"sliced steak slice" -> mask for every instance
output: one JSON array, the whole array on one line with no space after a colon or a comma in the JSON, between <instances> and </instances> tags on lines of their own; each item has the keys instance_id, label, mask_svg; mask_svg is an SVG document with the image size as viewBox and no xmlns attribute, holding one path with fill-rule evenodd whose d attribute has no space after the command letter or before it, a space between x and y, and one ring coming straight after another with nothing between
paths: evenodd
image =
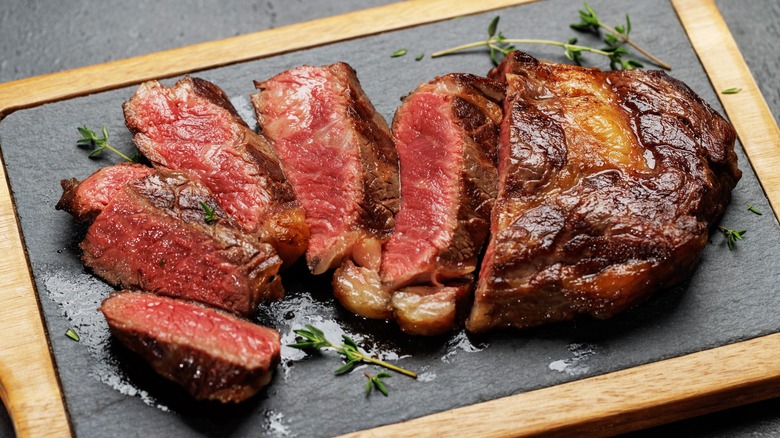
<instances>
[{"instance_id":1,"label":"sliced steak slice","mask_svg":"<svg viewBox=\"0 0 780 438\"><path fill-rule=\"evenodd\" d=\"M95 218L108 204L114 195L128 182L145 176L153 172L153 169L139 164L129 163L122 163L111 166L103 167L81 182L73 178L61 181L63 192L62 196L56 206L56 210L65 210L80 222L91 223Z\"/></svg>"},{"instance_id":2,"label":"sliced steak slice","mask_svg":"<svg viewBox=\"0 0 780 438\"><path fill-rule=\"evenodd\" d=\"M636 70L607 72L567 65L545 63L515 51L490 75L508 84L499 147L499 193L493 210L490 241L482 264L473 308L466 327L473 332L513 326L520 328L569 319L580 312L600 318L610 317L647 297L652 292L672 286L688 277L707 241L708 230L726 209L732 189L741 176L734 151L735 132L731 126L685 85L663 73Z\"/></svg>"},{"instance_id":3,"label":"sliced steak slice","mask_svg":"<svg viewBox=\"0 0 780 438\"><path fill-rule=\"evenodd\" d=\"M110 295L102 304L100 309L106 318L111 332L127 347L148 362L157 373L182 386L196 399L215 400L222 402L240 402L252 396L270 382L275 367L280 359L280 336L275 330L257 325L224 312L194 303L142 292L121 291Z\"/></svg>"},{"instance_id":4,"label":"sliced steak slice","mask_svg":"<svg viewBox=\"0 0 780 438\"><path fill-rule=\"evenodd\" d=\"M212 191L221 208L234 219L244 232L258 236L261 240L272 244L288 266L306 251L309 234L304 212L295 199L294 193L281 170L278 159L263 137L253 132L240 117L222 89L207 81L186 76L171 87L164 87L155 80L141 84L135 94L124 106L126 124L134 134L134 141L141 152L156 165L176 170L186 170L199 179Z\"/></svg>"},{"instance_id":5,"label":"sliced steak slice","mask_svg":"<svg viewBox=\"0 0 780 438\"><path fill-rule=\"evenodd\" d=\"M387 124L374 108L361 88L354 70L344 62L323 67L302 66L282 73L255 86L261 91L251 97L260 127L276 152L301 204L306 209L306 220L312 233L306 258L313 274L320 274L341 264L342 259L351 258L360 266L378 270L381 262L381 244L390 234L399 202L399 192L397 156Z\"/></svg>"},{"instance_id":6,"label":"sliced steak slice","mask_svg":"<svg viewBox=\"0 0 780 438\"><path fill-rule=\"evenodd\" d=\"M411 334L430 335L440 334L457 326L456 308L471 291L478 256L487 238L491 210L497 187L496 152L504 91L503 84L468 74L450 74L421 85L405 98L393 121L393 133L400 161L401 203L393 233L383 247L381 274L368 268L343 265L333 275L334 294L344 307L365 317L396 320L404 331Z\"/></svg>"},{"instance_id":7,"label":"sliced steak slice","mask_svg":"<svg viewBox=\"0 0 780 438\"><path fill-rule=\"evenodd\" d=\"M393 133L400 161L401 205L395 221L395 230L384 246L381 270L382 281L390 287L396 289L412 284L441 285L450 280L461 278L473 272L489 231L490 215L497 188L496 158L499 127L502 117L503 84L469 74L449 74L422 85L404 99L393 120Z\"/></svg>"},{"instance_id":8,"label":"sliced steak slice","mask_svg":"<svg viewBox=\"0 0 780 438\"><path fill-rule=\"evenodd\" d=\"M228 215L221 210L208 189L182 172L158 170L148 176L130 181L113 195L112 199L92 223L81 246L84 264L112 285L149 291L166 295L191 299L244 315L252 314L262 298L279 298L283 294L280 280L276 275L281 263L272 246L230 227ZM206 221L207 217L203 204L208 205L216 221Z\"/></svg>"}]
</instances>

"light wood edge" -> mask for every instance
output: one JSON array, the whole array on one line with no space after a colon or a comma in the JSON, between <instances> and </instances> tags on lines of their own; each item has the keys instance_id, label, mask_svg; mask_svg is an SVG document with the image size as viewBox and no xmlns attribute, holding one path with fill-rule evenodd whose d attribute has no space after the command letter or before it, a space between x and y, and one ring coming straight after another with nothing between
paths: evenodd
<instances>
[{"instance_id":1,"label":"light wood edge","mask_svg":"<svg viewBox=\"0 0 780 438\"><path fill-rule=\"evenodd\" d=\"M734 126L744 149L776 215L780 212L780 136L780 130L725 21L713 0L671 0L693 46L731 122ZM722 91L734 87L742 89L738 94L723 95Z\"/></svg>"},{"instance_id":2,"label":"light wood edge","mask_svg":"<svg viewBox=\"0 0 780 438\"><path fill-rule=\"evenodd\" d=\"M586 431L598 435L609 435L663 423L776 396L780 390L780 333L631 369L457 409L348 436L411 436L427 431L438 435L515 436ZM440 20L529 2L533 0L485 0L480 2L439 0L409 0L409 1L295 25L147 55L124 60L0 84L0 118L19 109L121 87L151 79L168 77ZM0 351L0 395L11 413L18 437L68 435L70 431L47 344L18 229L3 167L0 171L0 232L7 238L0 243L0 325L5 337L20 341L5 343ZM776 212L779 202L780 181L768 171L780 158L772 146L777 144L777 127L722 18L711 0L672 0L716 90L738 86L744 91L721 100L736 128ZM752 117L758 117L763 128L757 136L745 131ZM23 366L6 360L10 356L43 358ZM11 394L3 390L4 385L25 388ZM725 59L715 60L711 55L726 50ZM706 39L715 37L726 40L716 43ZM333 28L341 29L339 35L330 34ZM713 24L721 31L712 33Z\"/></svg>"},{"instance_id":3,"label":"light wood edge","mask_svg":"<svg viewBox=\"0 0 780 438\"><path fill-rule=\"evenodd\" d=\"M399 437L434 436L440 437L571 436L608 436L666 423L776 396L780 391L780 333L684 356L547 388L498 399L369 430L349 434L344 437Z\"/></svg>"},{"instance_id":4,"label":"light wood edge","mask_svg":"<svg viewBox=\"0 0 780 438\"><path fill-rule=\"evenodd\" d=\"M374 34L534 1L530 0L409 0L378 7L249 34L173 49L136 57L0 84L0 120L13 111L46 103L135 84L148 80L170 77L195 71L227 65Z\"/></svg>"},{"instance_id":5,"label":"light wood edge","mask_svg":"<svg viewBox=\"0 0 780 438\"><path fill-rule=\"evenodd\" d=\"M0 348L0 396L13 422L17 438L44 436L70 436L70 428L49 348L30 273L6 177L5 166L1 165L0 170L0 246Z\"/></svg>"}]
</instances>

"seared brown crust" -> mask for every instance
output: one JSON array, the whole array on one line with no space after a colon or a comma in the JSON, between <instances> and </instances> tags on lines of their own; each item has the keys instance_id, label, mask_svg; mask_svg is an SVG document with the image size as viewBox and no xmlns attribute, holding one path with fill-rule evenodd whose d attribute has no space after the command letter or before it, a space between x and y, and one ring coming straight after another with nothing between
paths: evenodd
<instances>
[{"instance_id":1,"label":"seared brown crust","mask_svg":"<svg viewBox=\"0 0 780 438\"><path fill-rule=\"evenodd\" d=\"M629 71L609 72L564 65L542 63L525 54L513 52L491 75L509 84L499 148L499 194L493 211L491 239L481 270L473 309L466 327L475 332L504 327L525 327L572 318L577 312L607 318L646 298L650 293L677 284L691 273L707 240L708 230L724 211L740 174L734 152L735 130L684 84L660 72Z\"/></svg>"},{"instance_id":2,"label":"seared brown crust","mask_svg":"<svg viewBox=\"0 0 780 438\"><path fill-rule=\"evenodd\" d=\"M330 67L337 69L341 69L349 80L349 89L350 96L347 111L354 129L363 139L360 148L360 155L363 172L363 199L360 205L360 225L383 240L389 237L394 225L394 216L398 211L400 203L400 189L398 177L398 159L390 130L384 118L377 112L365 93L353 68L345 63L340 62Z\"/></svg>"},{"instance_id":3,"label":"seared brown crust","mask_svg":"<svg viewBox=\"0 0 780 438\"><path fill-rule=\"evenodd\" d=\"M453 74L443 77L461 86L462 93L454 98L452 108L454 118L471 140L463 149L463 166L460 177L461 189L460 203L457 215L458 222L449 246L439 256L442 263L452 265L455 271L463 272L472 270L488 236L490 216L497 191L497 180L496 167L499 127L498 122L502 117L501 110L495 105L504 99L504 88L501 84L477 76L465 74Z\"/></svg>"}]
</instances>

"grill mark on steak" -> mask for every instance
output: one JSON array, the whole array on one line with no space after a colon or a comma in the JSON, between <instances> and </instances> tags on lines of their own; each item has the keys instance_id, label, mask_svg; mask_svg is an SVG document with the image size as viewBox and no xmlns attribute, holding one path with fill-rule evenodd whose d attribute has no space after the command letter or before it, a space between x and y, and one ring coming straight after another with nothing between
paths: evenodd
<instances>
[{"instance_id":1,"label":"grill mark on steak","mask_svg":"<svg viewBox=\"0 0 780 438\"><path fill-rule=\"evenodd\" d=\"M257 325L224 312L194 303L141 292L122 291L111 294L99 308L106 318L111 332L127 347L148 362L157 373L180 385L198 400L216 400L222 402L240 402L254 395L270 381L275 367L280 359L280 336L275 330Z\"/></svg>"},{"instance_id":2,"label":"grill mark on steak","mask_svg":"<svg viewBox=\"0 0 780 438\"><path fill-rule=\"evenodd\" d=\"M735 138L734 128L686 86L661 72L628 71L608 72L567 65L543 63L521 52L512 52L490 76L508 83L499 147L499 190L492 217L490 241L484 258L467 328L474 332L513 326L520 328L569 319L580 312L600 318L610 317L646 298L651 292L672 286L690 275L707 240L708 230L726 209L731 191L741 176L733 149Z\"/></svg>"},{"instance_id":3,"label":"grill mark on steak","mask_svg":"<svg viewBox=\"0 0 780 438\"><path fill-rule=\"evenodd\" d=\"M353 69L344 62L322 67L302 66L282 73L266 81L254 83L260 92L251 97L259 125L276 152L301 204L306 209L306 219L312 233L306 257L311 273L320 274L341 264L343 259L351 259L361 266L378 270L381 259L381 244L390 234L399 202L397 158L388 126L364 93Z\"/></svg>"},{"instance_id":4,"label":"grill mark on steak","mask_svg":"<svg viewBox=\"0 0 780 438\"><path fill-rule=\"evenodd\" d=\"M153 172L151 168L139 164L129 163L120 163L112 166L103 167L81 182L73 178L61 181L63 193L55 208L69 212L77 221L84 223L91 223L95 218L108 204L116 192L122 188L129 181L143 177Z\"/></svg>"},{"instance_id":5,"label":"grill mark on steak","mask_svg":"<svg viewBox=\"0 0 780 438\"><path fill-rule=\"evenodd\" d=\"M206 187L181 172L159 169L148 176L130 181L114 194L111 200L93 222L80 246L84 264L109 283L118 287L142 289L165 295L195 300L244 315L252 314L260 300L280 298L283 292L280 280L276 275L281 263L273 247L235 229L231 219L220 207ZM201 201L210 206L219 221L207 225Z\"/></svg>"},{"instance_id":6,"label":"grill mark on steak","mask_svg":"<svg viewBox=\"0 0 780 438\"><path fill-rule=\"evenodd\" d=\"M236 219L237 226L243 231L273 245L287 266L291 264L306 251L309 234L305 221L305 215L282 171L278 159L264 137L252 131L238 114L222 89L203 79L186 76L171 87L165 87L156 81L150 81L140 85L133 97L123 105L127 127L134 133L134 141L141 152L157 166L178 170L186 170L199 179L211 190L222 209Z\"/></svg>"}]
</instances>

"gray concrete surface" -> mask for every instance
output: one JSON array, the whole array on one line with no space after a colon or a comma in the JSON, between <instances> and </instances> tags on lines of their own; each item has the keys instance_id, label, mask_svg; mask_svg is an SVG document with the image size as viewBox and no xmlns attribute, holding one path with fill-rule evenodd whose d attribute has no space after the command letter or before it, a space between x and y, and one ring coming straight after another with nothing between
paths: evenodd
<instances>
[{"instance_id":1,"label":"gray concrete surface","mask_svg":"<svg viewBox=\"0 0 780 438\"><path fill-rule=\"evenodd\" d=\"M165 1L138 0L133 2L114 0L75 1L3 0L0 6L0 83L53 72L241 34L387 3L392 0L270 0L264 1L238 0L227 2L201 0ZM717 0L722 12L777 120L780 113L780 89L777 77L780 61L776 51L776 43L780 38L780 3L775 0ZM673 433L684 436L723 437L747 437L780 436L780 399L775 399L636 433L631 436L656 436ZM0 404L0 438L11 437L13 433L7 413Z\"/></svg>"}]
</instances>

